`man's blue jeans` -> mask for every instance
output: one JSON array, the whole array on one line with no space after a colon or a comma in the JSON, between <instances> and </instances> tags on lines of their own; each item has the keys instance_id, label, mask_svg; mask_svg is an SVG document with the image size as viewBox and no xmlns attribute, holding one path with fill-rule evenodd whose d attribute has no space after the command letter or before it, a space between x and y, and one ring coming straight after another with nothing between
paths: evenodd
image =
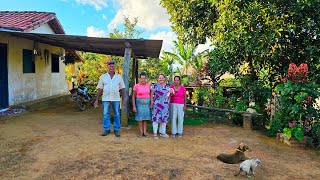
<instances>
[{"instance_id":1,"label":"man's blue jeans","mask_svg":"<svg viewBox=\"0 0 320 180\"><path fill-rule=\"evenodd\" d=\"M120 101L102 101L103 111L103 127L106 131L110 130L110 106L112 106L114 113L114 131L116 131L120 130L121 126L120 121Z\"/></svg>"}]
</instances>

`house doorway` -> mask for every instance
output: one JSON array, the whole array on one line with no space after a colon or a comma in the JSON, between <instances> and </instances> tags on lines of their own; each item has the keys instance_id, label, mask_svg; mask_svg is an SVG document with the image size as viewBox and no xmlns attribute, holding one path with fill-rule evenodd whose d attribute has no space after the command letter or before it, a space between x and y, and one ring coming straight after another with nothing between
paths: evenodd
<instances>
[{"instance_id":1,"label":"house doorway","mask_svg":"<svg viewBox=\"0 0 320 180\"><path fill-rule=\"evenodd\" d=\"M1 44L0 42L0 109L5 108L6 108L9 106L8 89L8 71L7 48L7 44Z\"/></svg>"}]
</instances>

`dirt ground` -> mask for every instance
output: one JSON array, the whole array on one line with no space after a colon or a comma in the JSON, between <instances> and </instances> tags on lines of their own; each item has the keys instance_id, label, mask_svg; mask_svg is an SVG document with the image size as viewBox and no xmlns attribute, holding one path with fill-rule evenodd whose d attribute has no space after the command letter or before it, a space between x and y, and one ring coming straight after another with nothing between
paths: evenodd
<instances>
[{"instance_id":1,"label":"dirt ground","mask_svg":"<svg viewBox=\"0 0 320 180\"><path fill-rule=\"evenodd\" d=\"M256 169L256 174L252 179L320 179L320 152L311 149L292 147L276 142L275 138L269 138L258 132L245 130L240 127L232 127L221 125L210 124L199 126L185 126L185 136L181 138L174 138L155 140L151 138L137 138L137 126L130 129L121 129L121 138L116 138L113 134L106 137L98 136L102 132L101 121L101 107L97 109L90 108L83 112L76 111L73 103L62 107L57 107L6 117L0 117L0 179L245 179L244 176L234 178L234 174L238 172L239 164L225 164L215 158L221 152L232 153L241 141L248 144L252 151L247 153L247 156L261 158L263 166Z\"/></svg>"}]
</instances>

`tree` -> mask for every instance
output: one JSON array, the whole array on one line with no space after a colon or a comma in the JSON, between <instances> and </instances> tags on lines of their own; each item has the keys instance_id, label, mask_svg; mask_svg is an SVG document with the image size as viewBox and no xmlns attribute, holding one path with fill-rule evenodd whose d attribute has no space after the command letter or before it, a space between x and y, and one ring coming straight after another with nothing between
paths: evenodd
<instances>
[{"instance_id":1,"label":"tree","mask_svg":"<svg viewBox=\"0 0 320 180\"><path fill-rule=\"evenodd\" d=\"M168 76L168 65L165 63L170 63L170 61L166 60L163 61L158 58L151 58L149 59L144 60L142 59L138 60L139 65L138 73L145 72L147 75L150 81L156 82L159 73L163 73ZM143 31L137 30L136 26L138 22L138 18L134 18L131 21L129 17L125 17L124 22L125 20L124 27L125 27L123 32L117 29L114 29L112 33L108 34L110 38L114 38L135 39L139 39L141 34L143 33ZM123 61L123 57L116 56L112 56L112 59L114 59L119 62L119 65L120 63L122 68ZM130 64L130 72L132 66Z\"/></svg>"},{"instance_id":2,"label":"tree","mask_svg":"<svg viewBox=\"0 0 320 180\"><path fill-rule=\"evenodd\" d=\"M178 64L183 65L183 69L181 70L177 69L177 71L182 77L183 84L184 83L188 83L194 81L200 82L200 79L204 76L205 76L207 71L204 68L204 64L206 63L208 55L208 50L206 50L197 54L195 54L196 46L192 44L187 43L183 45L183 42L179 40L175 41L173 41L173 42L175 46L174 53L168 52L164 52L167 59L169 58L171 59L167 61L163 61L163 63L167 63L171 64L175 62L180 63ZM192 68L192 72L189 72L190 68ZM190 75L194 75L191 78Z\"/></svg>"},{"instance_id":3,"label":"tree","mask_svg":"<svg viewBox=\"0 0 320 180\"><path fill-rule=\"evenodd\" d=\"M145 72L148 78L148 81L152 83L152 82L155 83L157 82L158 76L161 73L165 73L170 71L164 71L164 68L167 68L167 66L164 67L160 60L157 58L151 58L149 59L142 60L140 64L139 65L139 72ZM168 74L164 74L167 76L168 76Z\"/></svg>"},{"instance_id":4,"label":"tree","mask_svg":"<svg viewBox=\"0 0 320 180\"><path fill-rule=\"evenodd\" d=\"M170 20L174 25L172 28L177 34L180 40L183 40L192 43L200 44L206 42L206 37L213 37L213 31L212 31L215 20L217 18L216 7L210 1L206 0L174 0L176 1L168 0L161 0L160 4L167 9L167 12L171 15Z\"/></svg>"},{"instance_id":5,"label":"tree","mask_svg":"<svg viewBox=\"0 0 320 180\"><path fill-rule=\"evenodd\" d=\"M291 0L285 1L273 0L269 1L255 0L246 1L244 0L223 0L191 1L176 1L162 0L161 4L168 9L168 13L172 16L170 20L173 24L173 28L177 33L180 39L184 41L202 42L204 37L208 37L216 48L212 51L209 63L211 72L216 73L219 66L219 74L230 71L229 72L238 76L242 76L249 77L248 81L252 82L259 81L259 73L263 70L268 72L269 85L270 89L274 89L281 77L285 74L286 70L291 62L299 64L303 62L307 63L312 70L310 72L310 77L314 83L319 80L320 62L319 40L320 16L319 0L305 0L299 1ZM200 7L205 8L201 5L209 3L208 7L212 8L211 14L203 13L198 13ZM183 16L189 16L194 14L198 15L197 19L193 18L193 21L187 21L190 17L180 17ZM247 71L243 75L240 66L247 65ZM212 24L201 30L201 24ZM190 31L188 27L192 27L196 31ZM204 29L206 33L202 32Z\"/></svg>"},{"instance_id":6,"label":"tree","mask_svg":"<svg viewBox=\"0 0 320 180\"><path fill-rule=\"evenodd\" d=\"M113 29L113 31L112 32L108 34L108 38L123 39L139 39L141 34L144 32L136 29L138 28L136 26L138 22L138 20L135 16L131 21L129 17L124 17L124 31L120 31L119 29ZM117 66L122 67L124 59L122 56L111 56L111 58L117 62ZM131 72L131 67L133 66L130 66L130 70Z\"/></svg>"},{"instance_id":7,"label":"tree","mask_svg":"<svg viewBox=\"0 0 320 180\"><path fill-rule=\"evenodd\" d=\"M195 46L191 44L183 44L183 42L179 40L178 41L174 40L173 42L175 47L175 53L167 52L165 53L170 56L179 63L184 66L184 75L187 75L188 71L188 67L192 65L191 64L193 60L195 57L194 53L195 49Z\"/></svg>"},{"instance_id":8,"label":"tree","mask_svg":"<svg viewBox=\"0 0 320 180\"><path fill-rule=\"evenodd\" d=\"M124 31L122 32L118 29L113 29L113 32L109 33L109 38L126 39L139 39L141 34L144 32L140 30L137 30L137 26L136 26L138 22L138 18L134 17L131 21L129 17L124 17Z\"/></svg>"},{"instance_id":9,"label":"tree","mask_svg":"<svg viewBox=\"0 0 320 180\"><path fill-rule=\"evenodd\" d=\"M96 87L97 87L98 80L101 75L107 72L106 65L107 67L107 61L111 60L111 57L107 55L93 53L85 52L80 52L80 54L85 61L85 63L81 62L79 62L75 63L76 73L78 86L79 85L84 83L90 92L95 92L97 91ZM74 76L73 71L73 65L69 64L70 65L66 65L66 79L70 81L73 77ZM119 71L119 68L115 68L118 69ZM117 67L119 66L118 64Z\"/></svg>"}]
</instances>

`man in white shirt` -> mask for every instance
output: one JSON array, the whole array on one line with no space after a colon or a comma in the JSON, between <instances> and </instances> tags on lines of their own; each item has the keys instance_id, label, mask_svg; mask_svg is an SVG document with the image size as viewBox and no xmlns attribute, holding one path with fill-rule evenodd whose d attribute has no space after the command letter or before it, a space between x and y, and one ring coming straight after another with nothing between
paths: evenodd
<instances>
[{"instance_id":1,"label":"man in white shirt","mask_svg":"<svg viewBox=\"0 0 320 180\"><path fill-rule=\"evenodd\" d=\"M121 91L122 101L122 105L124 105L124 89L125 87L124 82L121 75L116 73L115 72L115 61L112 60L108 62L108 73L101 75L97 86L98 90L98 92L96 100L93 107L97 108L98 106L98 100L102 94L103 119L103 128L106 130L100 135L104 136L108 135L110 132L110 106L112 106L114 113L114 133L116 137L120 137L120 130L121 126L120 119L120 93Z\"/></svg>"}]
</instances>

